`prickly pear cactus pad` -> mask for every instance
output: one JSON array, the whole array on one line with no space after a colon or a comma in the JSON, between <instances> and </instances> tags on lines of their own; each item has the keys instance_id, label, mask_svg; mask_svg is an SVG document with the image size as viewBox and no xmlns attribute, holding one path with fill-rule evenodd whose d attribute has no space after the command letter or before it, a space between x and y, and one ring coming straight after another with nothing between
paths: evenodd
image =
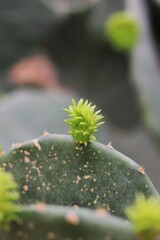
<instances>
[{"instance_id":1,"label":"prickly pear cactus pad","mask_svg":"<svg viewBox=\"0 0 160 240\"><path fill-rule=\"evenodd\" d=\"M22 220L22 224L14 224L10 232L0 232L0 237L4 240L36 240L34 239L43 240L61 240L68 239L73 240L77 239L86 240L99 240L103 239L122 240L135 240L137 239L133 233L131 225L126 221L122 219L106 214L104 210L96 210L96 211L85 209L80 209L69 207L55 206L51 206L40 203L35 205L25 207L18 216Z\"/></svg>"},{"instance_id":2,"label":"prickly pear cactus pad","mask_svg":"<svg viewBox=\"0 0 160 240\"><path fill-rule=\"evenodd\" d=\"M118 216L124 216L124 208L134 202L136 193L140 193L146 197L153 196L158 197L158 194L154 187L145 173L143 168L127 157L117 151L110 146L107 146L97 142L91 142L86 145L75 143L71 136L65 135L47 134L37 139L28 142L16 144L14 148L0 158L0 166L6 170L12 172L20 187L21 201L22 204L28 204L38 202L42 202L68 206L77 205L81 207L85 207L95 209L98 207L102 207L107 209L111 213Z\"/></svg>"}]
</instances>

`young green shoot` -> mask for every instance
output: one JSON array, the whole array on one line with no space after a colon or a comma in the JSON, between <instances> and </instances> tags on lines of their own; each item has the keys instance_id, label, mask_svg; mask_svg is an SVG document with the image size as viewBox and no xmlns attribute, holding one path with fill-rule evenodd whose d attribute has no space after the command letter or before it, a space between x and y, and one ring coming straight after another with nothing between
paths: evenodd
<instances>
[{"instance_id":1,"label":"young green shoot","mask_svg":"<svg viewBox=\"0 0 160 240\"><path fill-rule=\"evenodd\" d=\"M134 18L128 14L124 12L116 12L108 17L105 23L104 31L107 38L107 39L114 48L120 50L120 51L124 51L126 52L131 50L137 41L139 34L138 24Z\"/></svg>"},{"instance_id":2,"label":"young green shoot","mask_svg":"<svg viewBox=\"0 0 160 240\"><path fill-rule=\"evenodd\" d=\"M80 99L78 103L75 102L73 98L72 100L72 104L68 109L64 109L69 115L70 119L65 120L66 123L69 124L70 128L70 131L67 133L71 134L75 142L82 144L87 145L87 143L93 140L94 141L96 141L94 134L97 130L98 127L104 123L105 122L99 121L104 117L98 113L102 112L101 111L101 110L95 112L96 105L92 106L90 105L93 103L88 103L88 100L84 101L83 99Z\"/></svg>"},{"instance_id":3,"label":"young green shoot","mask_svg":"<svg viewBox=\"0 0 160 240\"><path fill-rule=\"evenodd\" d=\"M5 172L4 170L0 169L0 226L1 226L5 229L9 229L9 224L12 220L13 221L17 220L17 212L20 211L20 207L18 206L16 202L17 202L19 198L19 194L17 190L17 185L11 173Z\"/></svg>"},{"instance_id":4,"label":"young green shoot","mask_svg":"<svg viewBox=\"0 0 160 240\"><path fill-rule=\"evenodd\" d=\"M136 198L135 203L131 206L127 207L126 212L126 214L131 222L132 223L134 232L138 235L141 236L140 239L147 240L151 240L156 239L156 238L160 233L160 200L151 197L147 199L143 197L140 195L139 194Z\"/></svg>"}]
</instances>

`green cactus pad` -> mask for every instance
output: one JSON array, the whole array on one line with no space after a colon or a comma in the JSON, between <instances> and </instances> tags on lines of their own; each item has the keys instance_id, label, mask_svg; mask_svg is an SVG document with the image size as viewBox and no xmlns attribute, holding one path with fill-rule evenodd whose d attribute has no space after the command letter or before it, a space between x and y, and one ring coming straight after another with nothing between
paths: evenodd
<instances>
[{"instance_id":1,"label":"green cactus pad","mask_svg":"<svg viewBox=\"0 0 160 240\"><path fill-rule=\"evenodd\" d=\"M92 142L85 146L82 144L77 144L73 141L72 137L67 135L45 134L46 135L37 139L24 143L15 145L15 147L9 152L3 155L0 160L0 167L12 172L20 187L21 201L22 204L31 204L37 202L44 202L50 204L66 205L70 206L75 205L95 209L98 207L102 207L107 209L111 213L118 216L124 216L124 210L126 206L130 205L134 202L137 192L147 197L153 196L157 197L159 196L156 190L142 168L136 163L127 157L117 151L110 146L107 146L97 142Z\"/></svg>"},{"instance_id":2,"label":"green cactus pad","mask_svg":"<svg viewBox=\"0 0 160 240\"><path fill-rule=\"evenodd\" d=\"M102 210L95 211L91 210L83 209L76 209L72 207L48 206L42 203L34 205L25 207L21 213L20 212L19 217L22 221L21 224L14 224L11 232L3 232L0 230L1 239L6 240L36 240L34 239L43 240L59 240L68 239L73 240L77 239L90 240L99 240L103 239L122 240L135 240L136 238L133 233L130 224L122 219L107 214Z\"/></svg>"}]
</instances>

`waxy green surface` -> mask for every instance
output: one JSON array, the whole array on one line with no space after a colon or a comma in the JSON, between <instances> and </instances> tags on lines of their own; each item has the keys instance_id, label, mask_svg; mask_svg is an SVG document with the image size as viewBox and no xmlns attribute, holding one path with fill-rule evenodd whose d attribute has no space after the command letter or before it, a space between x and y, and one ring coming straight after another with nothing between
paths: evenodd
<instances>
[{"instance_id":1,"label":"waxy green surface","mask_svg":"<svg viewBox=\"0 0 160 240\"><path fill-rule=\"evenodd\" d=\"M117 151L110 146L107 146L97 142L92 142L85 146L81 144L76 144L70 136L66 135L46 134L46 135L34 140L21 144L16 144L14 148L9 152L3 155L0 160L0 166L6 170L12 172L19 185L19 189L21 196L21 204L32 204L38 202L44 202L48 204L56 204L66 206L78 205L79 207L83 207L95 209L98 207L103 207L109 212L115 215L124 217L124 211L125 207L132 204L135 198L135 194L140 193L147 197L152 196L158 197L158 193L141 167L136 163L127 157Z\"/></svg>"}]
</instances>

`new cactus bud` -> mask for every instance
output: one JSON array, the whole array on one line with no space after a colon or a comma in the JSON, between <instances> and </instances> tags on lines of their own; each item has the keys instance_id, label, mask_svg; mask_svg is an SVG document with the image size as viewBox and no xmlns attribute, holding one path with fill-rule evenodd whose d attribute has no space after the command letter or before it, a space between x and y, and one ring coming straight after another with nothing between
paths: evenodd
<instances>
[{"instance_id":1,"label":"new cactus bud","mask_svg":"<svg viewBox=\"0 0 160 240\"><path fill-rule=\"evenodd\" d=\"M153 197L151 197L147 199L141 195L138 195L136 198L135 203L131 206L126 208L126 213L130 221L132 222L134 231L139 235L143 237L141 239L149 240L156 239L156 238L160 233L160 200Z\"/></svg>"},{"instance_id":2,"label":"new cactus bud","mask_svg":"<svg viewBox=\"0 0 160 240\"><path fill-rule=\"evenodd\" d=\"M110 44L115 48L122 51L128 51L132 49L136 42L138 38L139 33L138 28L138 26L134 18L132 17L128 14L124 12L120 12L113 14L107 18L106 22L105 23L105 33Z\"/></svg>"},{"instance_id":3,"label":"new cactus bud","mask_svg":"<svg viewBox=\"0 0 160 240\"><path fill-rule=\"evenodd\" d=\"M19 198L19 194L17 190L17 185L13 178L12 174L4 171L5 170L0 169L0 226L1 224L4 228L8 228L9 226L10 221L16 220L17 219L17 215L16 214L20 209L20 208L16 203L16 202Z\"/></svg>"},{"instance_id":4,"label":"new cactus bud","mask_svg":"<svg viewBox=\"0 0 160 240\"><path fill-rule=\"evenodd\" d=\"M98 126L102 125L105 122L99 122L103 117L103 116L99 114L101 110L95 112L95 107L97 106L91 106L91 103L88 103L88 100L86 100L85 103L83 99L80 99L77 105L73 98L72 101L72 105L68 107L70 108L68 109L64 109L69 115L70 117L71 118L64 121L71 126L70 127L69 135L70 133L75 141L75 142L80 143L87 145L87 143L91 141L91 140L96 141L96 139L94 135L93 135L97 130Z\"/></svg>"}]
</instances>

